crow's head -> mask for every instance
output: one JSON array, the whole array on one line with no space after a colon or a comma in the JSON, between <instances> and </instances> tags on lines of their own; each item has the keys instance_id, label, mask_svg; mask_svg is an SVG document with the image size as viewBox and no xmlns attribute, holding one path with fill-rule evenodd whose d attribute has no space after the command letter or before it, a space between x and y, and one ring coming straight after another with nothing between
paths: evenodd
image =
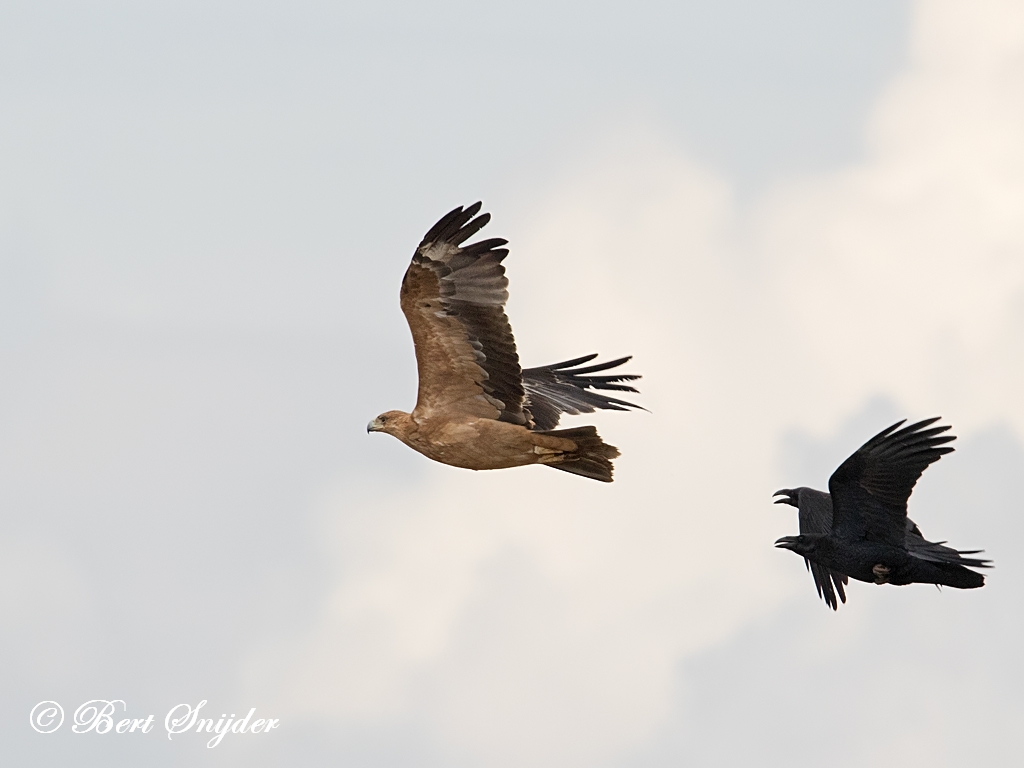
<instances>
[{"instance_id":1,"label":"crow's head","mask_svg":"<svg viewBox=\"0 0 1024 768\"><path fill-rule=\"evenodd\" d=\"M779 539L774 543L777 548L783 548L791 550L809 559L813 559L817 551L817 547L820 536L799 535L795 536L786 536Z\"/></svg>"}]
</instances>

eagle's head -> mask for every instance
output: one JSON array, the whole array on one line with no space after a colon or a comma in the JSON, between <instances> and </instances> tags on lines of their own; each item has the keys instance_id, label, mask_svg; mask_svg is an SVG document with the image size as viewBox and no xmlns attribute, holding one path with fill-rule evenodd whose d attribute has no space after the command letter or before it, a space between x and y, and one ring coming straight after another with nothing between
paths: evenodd
<instances>
[{"instance_id":1,"label":"eagle's head","mask_svg":"<svg viewBox=\"0 0 1024 768\"><path fill-rule=\"evenodd\" d=\"M397 436L397 432L410 418L409 414L400 411L392 410L381 414L367 424L367 433L376 432L383 432Z\"/></svg>"}]
</instances>

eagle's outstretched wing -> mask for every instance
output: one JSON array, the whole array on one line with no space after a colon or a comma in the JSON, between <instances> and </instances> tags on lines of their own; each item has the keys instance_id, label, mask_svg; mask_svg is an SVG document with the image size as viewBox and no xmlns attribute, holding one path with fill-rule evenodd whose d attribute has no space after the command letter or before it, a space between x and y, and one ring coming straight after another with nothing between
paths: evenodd
<instances>
[{"instance_id":1,"label":"eagle's outstretched wing","mask_svg":"<svg viewBox=\"0 0 1024 768\"><path fill-rule=\"evenodd\" d=\"M606 395L599 391L639 392L635 387L621 383L640 379L640 375L618 374L594 375L620 366L630 360L629 356L584 367L579 367L597 357L596 353L574 359L542 367L526 369L522 372L523 383L527 396L526 408L533 423L532 428L541 431L555 429L562 413L573 415L593 412L598 409L611 410L625 410L641 407L629 402Z\"/></svg>"},{"instance_id":2,"label":"eagle's outstretched wing","mask_svg":"<svg viewBox=\"0 0 1024 768\"><path fill-rule=\"evenodd\" d=\"M511 328L504 310L508 284L501 261L507 255L506 240L494 238L465 246L461 245L491 220L488 213L477 216L482 204L478 202L464 209L460 206L439 220L424 236L402 281L401 305L413 336L419 376L418 398L414 414L444 409L526 425L528 420L523 408L525 397L521 369Z\"/></svg>"}]
</instances>

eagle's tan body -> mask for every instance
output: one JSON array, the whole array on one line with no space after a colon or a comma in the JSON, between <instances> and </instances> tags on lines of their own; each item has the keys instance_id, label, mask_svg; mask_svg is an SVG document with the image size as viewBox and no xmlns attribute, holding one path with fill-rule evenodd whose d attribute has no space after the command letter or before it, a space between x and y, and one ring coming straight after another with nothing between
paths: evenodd
<instances>
[{"instance_id":1,"label":"eagle's tan body","mask_svg":"<svg viewBox=\"0 0 1024 768\"><path fill-rule=\"evenodd\" d=\"M413 449L433 460L453 466L475 470L501 469L539 463L546 464L558 463L578 448L574 441L530 431L524 427L486 418L472 417L455 421L445 416L433 418L393 410L377 418L381 423L380 430L394 436Z\"/></svg>"},{"instance_id":2,"label":"eagle's tan body","mask_svg":"<svg viewBox=\"0 0 1024 768\"><path fill-rule=\"evenodd\" d=\"M565 366L533 369L535 390L528 395L512 331L504 311L508 284L501 261L508 252L500 238L462 244L488 222L489 214L478 215L480 203L465 209L457 207L432 227L418 247L402 281L400 303L414 340L419 383L416 404L411 413L388 411L368 424L368 432L387 432L430 459L461 468L484 470L543 464L604 482L611 482L616 448L603 442L593 427L555 430L559 414L591 412L597 408L625 409L633 404L591 393L590 389L636 390L614 383L638 378L627 375L592 376L625 362L628 358L582 368L572 366L589 361L594 355L567 362Z\"/></svg>"}]
</instances>

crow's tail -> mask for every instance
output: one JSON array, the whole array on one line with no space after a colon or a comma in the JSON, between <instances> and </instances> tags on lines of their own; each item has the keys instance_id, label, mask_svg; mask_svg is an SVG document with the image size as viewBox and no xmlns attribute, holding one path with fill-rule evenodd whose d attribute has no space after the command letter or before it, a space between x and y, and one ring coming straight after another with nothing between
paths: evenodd
<instances>
[{"instance_id":1,"label":"crow's tail","mask_svg":"<svg viewBox=\"0 0 1024 768\"><path fill-rule=\"evenodd\" d=\"M969 568L991 568L991 560L980 558L963 556L980 554L982 550L966 550L960 551L945 545L945 542L930 542L924 539L919 528L908 517L905 544L908 551L917 561L917 570L928 577L919 580L928 583L934 583L962 589L978 588L984 585L984 576Z\"/></svg>"},{"instance_id":2,"label":"crow's tail","mask_svg":"<svg viewBox=\"0 0 1024 768\"><path fill-rule=\"evenodd\" d=\"M961 589L981 588L985 582L984 575L960 565L945 563L925 563L922 570L926 571L920 581Z\"/></svg>"}]
</instances>

